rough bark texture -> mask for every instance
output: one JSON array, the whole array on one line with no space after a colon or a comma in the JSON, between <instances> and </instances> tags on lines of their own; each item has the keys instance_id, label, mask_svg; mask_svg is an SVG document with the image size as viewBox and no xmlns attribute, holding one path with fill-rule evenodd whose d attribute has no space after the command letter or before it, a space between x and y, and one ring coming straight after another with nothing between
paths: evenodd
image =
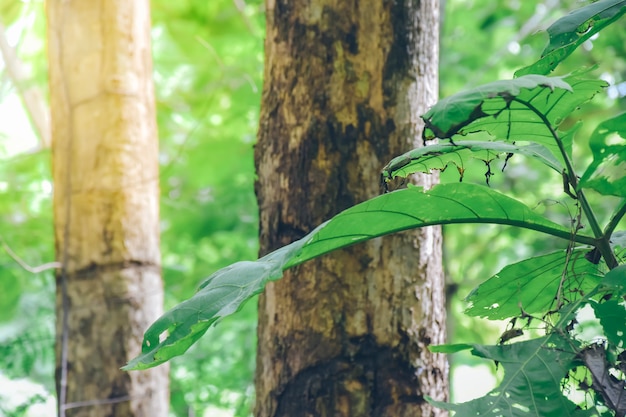
<instances>
[{"instance_id":1,"label":"rough bark texture","mask_svg":"<svg viewBox=\"0 0 626 417\"><path fill-rule=\"evenodd\" d=\"M151 57L149 2L145 0L110 0L76 1L51 0L47 2L50 75L50 96L52 116L55 233L57 256L64 266L57 276L57 389L60 401L59 414L71 416L143 416L150 417L167 416L169 398L166 366L145 372L124 372L119 369L126 361L140 353L143 330L162 313L163 292L160 271L158 200L158 153Z\"/></svg>"},{"instance_id":2,"label":"rough bark texture","mask_svg":"<svg viewBox=\"0 0 626 417\"><path fill-rule=\"evenodd\" d=\"M421 114L437 100L438 6L437 0L268 0L265 80L258 143L255 156L259 177L256 190L260 208L261 250L263 254L300 237L341 210L378 194L380 170L390 158L421 144ZM429 228L368 242L302 265L286 274L280 282L269 284L260 300L256 383L257 393L256 417L352 416L393 417L444 415L424 402L424 395L445 400L447 388L447 365L444 358L429 353L426 346L444 342L445 316L440 229ZM421 183L428 187L434 179L426 177Z\"/></svg>"}]
</instances>

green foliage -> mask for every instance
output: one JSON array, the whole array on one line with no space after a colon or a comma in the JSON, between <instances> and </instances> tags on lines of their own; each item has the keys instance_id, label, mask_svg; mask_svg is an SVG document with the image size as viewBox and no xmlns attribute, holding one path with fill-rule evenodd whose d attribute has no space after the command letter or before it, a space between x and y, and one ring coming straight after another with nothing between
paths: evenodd
<instances>
[{"instance_id":1,"label":"green foliage","mask_svg":"<svg viewBox=\"0 0 626 417\"><path fill-rule=\"evenodd\" d=\"M46 150L33 153L0 160L0 249L0 285L2 289L0 297L0 372L6 376L17 378L27 376L52 392L54 385L54 320L54 280L52 270L36 275L23 269L9 253L17 252L26 263L32 265L43 264L53 258L52 235L52 218L50 174L50 154Z\"/></svg>"},{"instance_id":2,"label":"green foliage","mask_svg":"<svg viewBox=\"0 0 626 417\"><path fill-rule=\"evenodd\" d=\"M626 197L626 177L624 173L626 170L626 112L615 117L605 121L598 125L590 138L589 145L593 154L593 161L587 169L581 179L581 186L592 188L602 194Z\"/></svg>"},{"instance_id":3,"label":"green foliage","mask_svg":"<svg viewBox=\"0 0 626 417\"><path fill-rule=\"evenodd\" d=\"M604 278L602 282L603 288L614 292L618 296L622 297L622 296L626 295L626 265L620 265L607 273Z\"/></svg>"},{"instance_id":4,"label":"green foliage","mask_svg":"<svg viewBox=\"0 0 626 417\"><path fill-rule=\"evenodd\" d=\"M487 187L471 184L451 183L438 185L427 191L417 187L413 187L382 195L357 205L342 212L303 239L308 241L285 267L290 267L340 248L387 234L426 226L459 223L486 223L507 225L525 228L564 238L570 238L569 230L537 214L520 202ZM576 238L583 242L592 243L592 238L581 235Z\"/></svg>"},{"instance_id":5,"label":"green foliage","mask_svg":"<svg viewBox=\"0 0 626 417\"><path fill-rule=\"evenodd\" d=\"M560 77L548 77L536 75L528 75L517 79L496 81L462 92L441 100L423 116L427 127L424 133L424 138L428 140L436 138L451 138L456 134L464 135L472 131L468 124L486 117L493 118L504 112L509 116L511 101L523 101L532 105L533 103L544 104L544 108L553 107L564 95L550 95L556 88L572 92L572 87ZM508 120L503 120L498 124L508 126ZM552 103L548 103L546 99L551 99ZM544 92L544 97L537 96Z\"/></svg>"},{"instance_id":6,"label":"green foliage","mask_svg":"<svg viewBox=\"0 0 626 417\"><path fill-rule=\"evenodd\" d=\"M514 317L520 313L521 305L526 314L545 314L556 307L555 294L561 294L571 300L577 299L579 294L587 294L598 286L603 275L598 266L587 260L584 256L590 250L582 248L576 248L569 252L560 251L527 259L507 266L495 275L482 283L471 292L466 299L470 304L466 311L468 315L484 317L493 320L504 319ZM563 280L565 269L568 274L568 280Z\"/></svg>"},{"instance_id":7,"label":"green foliage","mask_svg":"<svg viewBox=\"0 0 626 417\"><path fill-rule=\"evenodd\" d=\"M616 397L614 387L609 384L620 385L623 391L623 382L612 377L620 365L617 355L608 363L609 351L623 351L624 307L610 299L618 288L603 280L587 292L577 289L577 298L558 304L562 307L537 316L530 315L522 309L523 304L517 304L522 313L512 312L502 316L513 317L510 327L502 336L498 345L491 346L469 345L447 345L430 347L433 352L452 353L471 348L474 356L492 360L498 366L502 364L504 371L504 378L496 388L483 397L460 404L450 404L429 399L431 403L463 415L528 416L592 416L605 415L598 406L607 406L618 414L624 400L616 401L614 405L596 399L607 394ZM574 330L577 323L578 314L586 305L591 305L599 319L604 335L610 344L606 353L604 343L579 339ZM567 396L573 385L587 384L586 380L589 374L603 381L615 381L601 385L593 384L596 400L577 404L571 401ZM523 329L529 329L533 320L542 321L548 330L546 336L516 343L506 344L510 339L523 335ZM590 354L593 350L596 360L602 359L602 367L591 363ZM566 294L561 290L548 290L549 294ZM526 320L526 324L516 328L515 324L521 320ZM500 299L507 300L506 295L499 294ZM535 292L528 295L543 296ZM559 259L551 254L546 257ZM561 270L564 275L567 267Z\"/></svg>"},{"instance_id":8,"label":"green foliage","mask_svg":"<svg viewBox=\"0 0 626 417\"><path fill-rule=\"evenodd\" d=\"M157 365L170 358L183 353L221 316L235 312L243 302L262 290L267 280L280 278L283 269L343 247L386 234L428 225L458 223L496 223L526 228L592 245L595 237L578 234L572 235L570 230L538 215L521 203L487 188L468 184L443 184L425 193L416 187L383 195L346 210L302 239L255 262L240 262L217 272L204 282L195 296L170 310L147 331L142 356L129 364L125 369L140 369ZM436 112L444 113L451 108L465 110L454 112L453 122L460 121L458 125L471 126L476 125L486 131L501 132L507 119L512 127L517 120L517 113L521 113L521 123L527 123L527 105L507 110L512 114L506 119L491 123L483 122L489 114L475 110L496 98L498 108L508 106L500 100L503 95L512 95L507 100L525 102L537 100L556 120L560 120L559 102L569 110L573 103L580 104L595 94L595 88L589 89L592 82L577 82L583 93L576 94L570 86L559 78L527 76L523 82L514 79L508 83L503 81L446 99L445 104L436 106L423 117L429 121L430 132L443 132L442 136L451 137L462 128L453 129L449 121ZM403 165L392 161L383 172L385 180L400 175L397 167ZM563 99L561 94L555 100L549 95L556 86L570 92L573 98ZM556 132L546 116L537 108L537 119L546 121L549 131ZM497 119L504 109L500 109L490 116ZM166 330L169 334L164 341L157 343ZM421 158L415 156L411 161L415 164L421 163ZM472 96L471 106L464 106ZM435 145L435 152L439 152L439 145ZM429 159L431 154L421 155ZM519 100L514 94L524 97ZM533 116L533 123L539 123Z\"/></svg>"},{"instance_id":9,"label":"green foliage","mask_svg":"<svg viewBox=\"0 0 626 417\"><path fill-rule=\"evenodd\" d=\"M433 404L451 411L456 411L457 415L526 417L531 416L542 417L585 416L594 415L589 412L578 409L576 405L564 396L561 391L561 380L566 373L574 367L577 350L575 346L571 346L569 340L556 334L509 345L486 346L480 345L471 345L473 355L494 361L504 368L504 376L499 386L483 397L461 404L451 404L432 400L428 400Z\"/></svg>"},{"instance_id":10,"label":"green foliage","mask_svg":"<svg viewBox=\"0 0 626 417\"><path fill-rule=\"evenodd\" d=\"M216 272L205 280L195 296L170 310L146 332L142 355L130 362L125 369L146 369L184 352L219 319L240 309L245 302L263 289L266 282L280 278L284 270L329 252L382 235L430 225L490 223L524 228L563 239L567 249L512 263L477 287L468 298L471 304L467 313L493 319L510 319L510 325L495 346L461 344L432 348L440 352L453 352L470 348L473 355L500 363L505 373L498 387L485 396L462 404L432 403L461 415L528 416L577 416L606 415L596 407L601 404L619 416L624 408L621 398L625 381L612 382L624 347L624 322L626 311L615 299L623 294L624 269L612 235L626 213L626 199L612 207L613 214L603 230L586 194L589 189L623 197L624 145L615 136L623 139L623 114L601 124L589 141L595 158L580 181L573 160L574 137L581 127L581 122L562 130L565 119L607 85L603 80L587 79L584 71L551 78L538 73L544 59L518 78L493 82L443 99L424 115L424 142L434 139L450 141L429 144L391 160L381 174L384 185L393 178L455 166L463 180L466 159L479 159L485 163L489 182L492 161L503 157L506 166L511 157L527 156L562 174L562 190L577 208L567 227L540 215L521 202L486 187L465 182L438 185L429 190L413 187L384 194L341 212L302 239L269 254L255 262L239 262ZM583 32L598 31L623 15L621 2L602 1L572 13L552 26L548 51L551 70L587 39ZM579 312L589 305L595 313L610 351L592 340L585 340L577 331ZM585 386L595 393L582 402L568 398L568 387L590 380ZM541 323L545 336L513 343L537 322ZM592 233L584 232L583 215ZM615 241L623 243L618 230Z\"/></svg>"},{"instance_id":11,"label":"green foliage","mask_svg":"<svg viewBox=\"0 0 626 417\"><path fill-rule=\"evenodd\" d=\"M488 166L497 159L518 154L533 158L561 174L563 167L544 145L534 144L522 146L504 142L466 141L458 144L448 143L443 143L417 148L393 159L382 171L382 182L390 180L397 176L404 177L417 172L430 173L432 169L444 171L451 165L455 166L462 181L466 168L466 161L471 158L481 160Z\"/></svg>"},{"instance_id":12,"label":"green foliage","mask_svg":"<svg viewBox=\"0 0 626 417\"><path fill-rule=\"evenodd\" d=\"M160 364L178 355L182 354L206 332L209 327L222 317L232 314L239 310L243 304L263 289L267 281L280 278L285 265L302 247L309 240L304 238L269 254L255 262L245 261L236 263L220 270L213 274L202 283L197 293L191 298L176 306L162 316L147 330L142 349L142 355L132 360L124 369L146 369ZM167 337L159 343L161 335L167 331Z\"/></svg>"},{"instance_id":13,"label":"green foliage","mask_svg":"<svg viewBox=\"0 0 626 417\"><path fill-rule=\"evenodd\" d=\"M560 147L564 147L568 156L571 157L571 137L564 136L560 142L555 140L556 129L572 111L591 98L605 86L605 82L598 80L585 80L573 75L562 77L548 77L537 75L527 75L516 79L497 81L442 99L423 116L426 126L423 136L426 141L437 138L460 140L467 135L481 133L506 141L527 141L544 146L564 165L564 155Z\"/></svg>"},{"instance_id":14,"label":"green foliage","mask_svg":"<svg viewBox=\"0 0 626 417\"><path fill-rule=\"evenodd\" d=\"M161 201L163 272L167 306L174 306L195 290L201 277L236 261L257 256L256 208L253 191L252 145L257 123L262 69L263 17L261 0L243 2L186 0L176 2L152 1L154 62L161 152ZM442 96L510 75L533 59L543 47L541 35L532 35L548 21L581 3L577 0L526 2L503 0L446 0L440 71ZM249 416L254 363L256 310L254 297L236 314L230 316L173 363L171 377L172 415L202 414L209 405L234 410L235 416ZM0 267L2 318L10 321L0 323L0 370L6 375L38 381L53 392L54 349L54 278L51 272L34 276L21 268L5 251L0 249ZM49 154L44 151L0 160L0 236L31 266L53 260L52 211L50 201ZM550 157L543 148L531 144L497 141L482 143L456 137L453 143L441 142L443 155L429 161L430 168L440 169L439 163L461 164L464 182L481 181L485 161L492 186L510 191L512 196L559 224L570 226L564 203L538 202L549 185L548 173L528 169L529 159L504 157L509 153L539 152L532 160ZM449 276L465 295L476 282L476 277L489 277L506 264L530 253L553 253L562 239L537 239L536 232L525 229L456 224L445 230ZM44 92L47 75L45 56L45 20L41 1L21 2L5 0L0 1L0 18L11 33L12 44L19 37L16 50L33 75L28 85L38 84ZM561 66L561 74L600 64L616 92L626 73L623 59L626 33L618 22L583 41L584 53L571 55ZM451 321L456 339L486 341L490 336L484 325L452 312ZM596 99L593 107L585 109L585 123L577 134L590 136L596 121L606 117L606 103ZM611 235L616 253L626 248L625 234L618 230ZM599 217L615 203L609 197L595 201ZM2 99L13 93L6 76L0 84ZM21 138L10 138L0 132L0 152L9 141L19 142ZM489 167L507 162L506 177ZM427 170L424 159L405 169ZM578 146L578 158L586 163L586 146ZM575 267L588 248L576 248ZM590 179L602 178L606 159ZM456 181L459 176L453 168L442 175ZM614 103L626 111L626 99ZM615 146L614 137L607 137L606 146ZM10 124L6 114L2 128ZM467 39L472 39L472 48L467 48ZM455 294L449 300L459 303ZM400 177L410 174L399 170Z\"/></svg>"},{"instance_id":15,"label":"green foliage","mask_svg":"<svg viewBox=\"0 0 626 417\"><path fill-rule=\"evenodd\" d=\"M623 305L614 299L610 299L601 303L595 302L591 304L594 310L596 317L598 317L603 328L606 336L609 342L617 347L622 348L626 347L626 334L624 334L624 323L626 323L626 311Z\"/></svg>"},{"instance_id":16,"label":"green foliage","mask_svg":"<svg viewBox=\"0 0 626 417\"><path fill-rule=\"evenodd\" d=\"M557 65L571 54L574 50L601 30L621 18L626 11L626 0L601 0L576 10L557 21L547 29L550 38L549 44L542 53L542 58L535 63L516 72L517 76L528 74L547 74L555 69Z\"/></svg>"}]
</instances>

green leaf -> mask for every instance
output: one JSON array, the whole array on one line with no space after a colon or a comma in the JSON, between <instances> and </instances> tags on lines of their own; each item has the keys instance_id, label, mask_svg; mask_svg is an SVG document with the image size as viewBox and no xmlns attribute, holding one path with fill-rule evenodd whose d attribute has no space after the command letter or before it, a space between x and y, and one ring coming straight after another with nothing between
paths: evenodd
<instances>
[{"instance_id":1,"label":"green leaf","mask_svg":"<svg viewBox=\"0 0 626 417\"><path fill-rule=\"evenodd\" d=\"M139 370L154 367L184 353L218 320L239 310L246 301L262 291L268 281L282 278L284 266L316 231L313 231L309 236L277 250L255 261L244 261L233 264L214 273L203 282L194 296L171 309L153 323L144 335L141 355L133 359L121 369L128 370ZM167 333L166 337L160 342L163 333Z\"/></svg>"},{"instance_id":2,"label":"green leaf","mask_svg":"<svg viewBox=\"0 0 626 417\"><path fill-rule=\"evenodd\" d=\"M484 186L460 183L438 185L425 193L418 186L382 195L348 209L334 217L325 227L319 230L287 266L293 266L336 249L387 234L415 228L433 225L467 223L485 223L509 225L526 228L570 240L571 236L569 229L555 223L537 214L520 202ZM579 241L590 244L594 241L589 237L577 236Z\"/></svg>"},{"instance_id":3,"label":"green leaf","mask_svg":"<svg viewBox=\"0 0 626 417\"><path fill-rule=\"evenodd\" d=\"M603 302L592 302L591 305L594 310L596 318L598 318L604 330L604 334L612 344L620 348L626 347L626 308L615 297Z\"/></svg>"},{"instance_id":4,"label":"green leaf","mask_svg":"<svg viewBox=\"0 0 626 417\"><path fill-rule=\"evenodd\" d=\"M604 195L612 195L626 197L626 112L600 123L594 131L590 139L589 143L594 159L580 180L580 186L594 189Z\"/></svg>"},{"instance_id":5,"label":"green leaf","mask_svg":"<svg viewBox=\"0 0 626 417\"><path fill-rule=\"evenodd\" d=\"M451 164L455 166L459 172L462 180L465 168L464 163L467 158L476 158L488 163L495 159L512 154L521 154L535 159L558 172L562 173L563 167L545 147L537 144L522 146L502 142L464 141L457 144L447 143L439 143L417 148L393 159L382 170L383 179L388 180L398 177L404 177L417 172L429 173L434 169L443 171Z\"/></svg>"},{"instance_id":6,"label":"green leaf","mask_svg":"<svg viewBox=\"0 0 626 417\"><path fill-rule=\"evenodd\" d=\"M380 236L404 230L432 225L456 223L491 223L523 227L569 239L571 234L568 229L538 215L523 204L486 187L470 184L455 183L436 186L427 193L416 187L385 194L345 210L301 239L275 251L254 262L239 262L216 272L204 281L194 296L171 309L156 321L145 333L141 356L133 359L123 369L144 369L155 366L183 353L205 333L209 327L219 319L237 311L245 301L262 291L267 281L281 278L283 270L337 249ZM592 237L578 236L581 241L593 242Z\"/></svg>"},{"instance_id":7,"label":"green leaf","mask_svg":"<svg viewBox=\"0 0 626 417\"><path fill-rule=\"evenodd\" d=\"M587 294L599 284L603 274L598 270L598 266L588 261L584 256L590 249L574 249L568 263L566 251L560 251L524 260L507 266L473 290L466 299L471 304L466 311L467 315L484 317L492 320L496 320L519 316L522 310L529 314L544 313L555 307L555 302L560 286L563 298L572 301L582 294ZM565 280L560 285L565 271Z\"/></svg>"},{"instance_id":8,"label":"green leaf","mask_svg":"<svg viewBox=\"0 0 626 417\"><path fill-rule=\"evenodd\" d=\"M460 404L452 404L428 399L429 403L447 410L455 411L459 417L464 416L560 417L589 415L577 409L576 405L563 396L561 389L561 380L574 365L576 354L569 341L555 334L541 338L507 345L488 346L474 345L472 351L473 355L496 361L504 368L504 376L499 386L483 397Z\"/></svg>"},{"instance_id":9,"label":"green leaf","mask_svg":"<svg viewBox=\"0 0 626 417\"><path fill-rule=\"evenodd\" d=\"M496 81L449 97L440 101L423 116L425 122L424 139L428 140L436 138L458 141L463 140L463 136L483 132L498 140L511 142L524 141L544 145L562 163L563 158L558 148L555 136L560 136L556 130L560 123L579 106L591 98L607 85L603 80L583 80L574 75L561 77L549 77L538 75L527 75L516 79Z\"/></svg>"},{"instance_id":10,"label":"green leaf","mask_svg":"<svg viewBox=\"0 0 626 417\"><path fill-rule=\"evenodd\" d=\"M606 290L616 292L618 296L626 295L626 264L622 264L613 269L606 274L603 279L601 283L603 289Z\"/></svg>"},{"instance_id":11,"label":"green leaf","mask_svg":"<svg viewBox=\"0 0 626 417\"><path fill-rule=\"evenodd\" d=\"M524 90L536 93L544 89L551 93L556 89L572 92L572 87L561 77L549 77L537 75L529 75L511 80L501 80L493 82L465 91L450 96L441 100L422 117L426 123L426 128L424 134L426 140L437 138L448 139L458 134L463 135L469 133L467 127L472 121L491 116L495 116L506 109L512 97L519 96ZM487 104L490 104L488 108L484 109Z\"/></svg>"},{"instance_id":12,"label":"green leaf","mask_svg":"<svg viewBox=\"0 0 626 417\"><path fill-rule=\"evenodd\" d=\"M520 76L528 74L547 74L572 53L577 47L607 26L621 18L626 11L626 0L600 0L572 12L556 21L547 29L549 36L549 43L543 52L540 60L529 66L518 70L515 75Z\"/></svg>"}]
</instances>

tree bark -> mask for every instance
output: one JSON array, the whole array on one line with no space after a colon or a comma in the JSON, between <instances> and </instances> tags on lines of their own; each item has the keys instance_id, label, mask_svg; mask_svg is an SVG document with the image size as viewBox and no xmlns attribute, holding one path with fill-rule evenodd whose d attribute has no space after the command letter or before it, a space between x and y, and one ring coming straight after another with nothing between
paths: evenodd
<instances>
[{"instance_id":1,"label":"tree bark","mask_svg":"<svg viewBox=\"0 0 626 417\"><path fill-rule=\"evenodd\" d=\"M261 254L268 252L303 236L315 226L344 209L379 194L379 171L391 158L421 144L422 121L419 117L437 98L438 33L439 9L437 0L267 0L266 5L267 25L265 77L259 134L255 154L258 176L256 191L260 209ZM260 299L256 382L257 398L256 417L283 416L352 416L391 417L445 415L425 402L425 394L441 400L447 397L447 365L443 356L430 354L426 346L444 342L445 328L444 282L441 261L441 236L439 228L428 228L379 239L309 262L287 272L281 281L269 284ZM437 178L421 177L420 184L429 188Z\"/></svg>"},{"instance_id":2,"label":"tree bark","mask_svg":"<svg viewBox=\"0 0 626 417\"><path fill-rule=\"evenodd\" d=\"M145 372L123 372L119 369L126 361L140 353L143 331L162 313L163 293L160 270L159 231L158 149L151 59L149 2L145 0L113 0L73 1L51 0L47 2L51 117L52 121L55 236L57 257L63 265L57 276L57 387L60 416L168 416L168 397L167 365Z\"/></svg>"}]
</instances>

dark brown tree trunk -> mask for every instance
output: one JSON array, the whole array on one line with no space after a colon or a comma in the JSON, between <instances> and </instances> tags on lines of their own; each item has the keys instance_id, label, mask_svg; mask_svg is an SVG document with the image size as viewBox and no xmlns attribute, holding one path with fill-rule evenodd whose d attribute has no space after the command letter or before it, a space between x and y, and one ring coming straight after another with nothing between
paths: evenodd
<instances>
[{"instance_id":1,"label":"dark brown tree trunk","mask_svg":"<svg viewBox=\"0 0 626 417\"><path fill-rule=\"evenodd\" d=\"M379 170L394 156L420 145L421 115L437 100L438 8L437 0L268 0L265 80L258 143L255 156L259 178L256 190L260 208L261 250L262 254L301 237L315 226L344 209L379 193ZM441 237L439 228L428 228L412 233L405 233L359 245L302 265L288 272L283 280L269 284L260 300L256 383L257 393L256 417L354 416L391 417L444 415L424 402L424 394L445 400L447 389L447 365L443 357L430 354L426 346L445 341L445 309L441 255ZM434 179L422 178L420 183L429 188Z\"/></svg>"},{"instance_id":2,"label":"dark brown tree trunk","mask_svg":"<svg viewBox=\"0 0 626 417\"><path fill-rule=\"evenodd\" d=\"M63 266L57 277L57 387L60 416L109 417L163 417L168 415L169 394L166 366L143 372L124 372L118 368L140 353L143 331L162 313L163 293L160 270L159 231L158 147L152 74L149 1L145 0L108 0L74 1L51 0L47 2L52 130L55 232L57 258Z\"/></svg>"}]
</instances>

